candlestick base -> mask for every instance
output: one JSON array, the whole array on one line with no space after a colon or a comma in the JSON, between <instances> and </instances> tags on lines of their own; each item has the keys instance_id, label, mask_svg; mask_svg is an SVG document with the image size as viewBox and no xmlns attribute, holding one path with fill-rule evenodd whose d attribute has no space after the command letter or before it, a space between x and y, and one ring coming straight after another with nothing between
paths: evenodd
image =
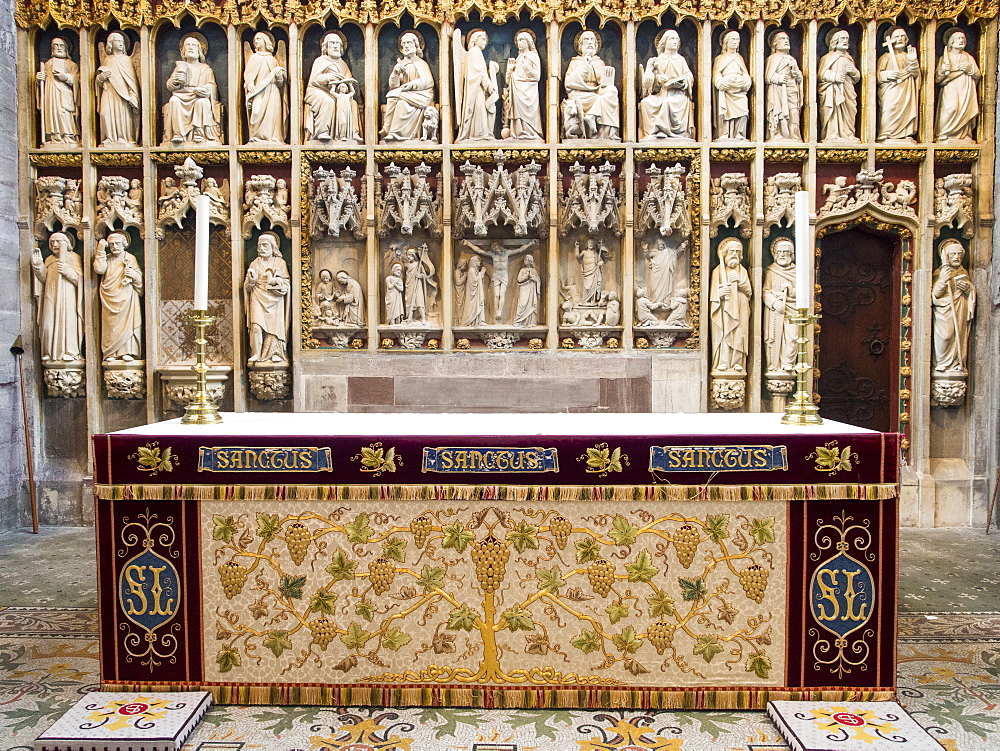
<instances>
[{"instance_id":1,"label":"candlestick base","mask_svg":"<svg viewBox=\"0 0 1000 751\"><path fill-rule=\"evenodd\" d=\"M207 344L206 329L216 320L214 316L209 316L206 310L195 310L187 319L196 327L196 364L192 367L197 375L196 390L194 398L186 408L185 413L181 419L181 424L216 424L221 423L222 419L209 395L207 385L207 373L209 369L207 363Z\"/></svg>"},{"instance_id":2,"label":"candlestick base","mask_svg":"<svg viewBox=\"0 0 1000 751\"><path fill-rule=\"evenodd\" d=\"M785 408L781 423L787 425L818 425L824 423L818 413L819 407L813 403L808 381L808 374L812 367L808 360L809 324L815 323L820 316L810 315L807 308L801 308L789 320L798 326L796 374L796 392Z\"/></svg>"}]
</instances>

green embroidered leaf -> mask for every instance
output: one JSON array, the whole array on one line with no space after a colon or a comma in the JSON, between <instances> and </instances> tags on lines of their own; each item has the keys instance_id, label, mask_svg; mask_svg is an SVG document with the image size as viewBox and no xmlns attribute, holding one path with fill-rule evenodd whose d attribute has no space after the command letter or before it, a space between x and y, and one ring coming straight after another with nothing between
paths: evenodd
<instances>
[{"instance_id":1,"label":"green embroidered leaf","mask_svg":"<svg viewBox=\"0 0 1000 751\"><path fill-rule=\"evenodd\" d=\"M710 663L715 656L723 651L724 647L719 642L718 635L699 635L693 650L693 654L702 656L706 663Z\"/></svg>"},{"instance_id":2,"label":"green embroidered leaf","mask_svg":"<svg viewBox=\"0 0 1000 751\"><path fill-rule=\"evenodd\" d=\"M440 588L444 583L446 570L442 567L432 567L425 565L422 570L420 578L417 579L417 584L423 587L426 593Z\"/></svg>"},{"instance_id":3,"label":"green embroidered leaf","mask_svg":"<svg viewBox=\"0 0 1000 751\"><path fill-rule=\"evenodd\" d=\"M278 514L267 514L259 512L256 514L257 524L257 535L266 542L274 541L280 529L280 518Z\"/></svg>"},{"instance_id":4,"label":"green embroidered leaf","mask_svg":"<svg viewBox=\"0 0 1000 751\"><path fill-rule=\"evenodd\" d=\"M164 450L160 464L160 469L165 472L170 472L174 468L171 460L172 456L172 451L170 447L168 447Z\"/></svg>"},{"instance_id":5,"label":"green embroidered leaf","mask_svg":"<svg viewBox=\"0 0 1000 751\"><path fill-rule=\"evenodd\" d=\"M774 527L775 519L772 517L762 519L755 518L751 523L749 533L758 545L775 542L775 536Z\"/></svg>"},{"instance_id":6,"label":"green embroidered leaf","mask_svg":"<svg viewBox=\"0 0 1000 751\"><path fill-rule=\"evenodd\" d=\"M263 641L263 647L270 649L276 658L280 658L281 654L287 649L292 649L292 645L286 630L271 631Z\"/></svg>"},{"instance_id":7,"label":"green embroidered leaf","mask_svg":"<svg viewBox=\"0 0 1000 751\"><path fill-rule=\"evenodd\" d=\"M623 618L627 617L629 612L628 606L623 601L617 601L609 604L606 609L609 619L612 624L615 624Z\"/></svg>"},{"instance_id":8,"label":"green embroidered leaf","mask_svg":"<svg viewBox=\"0 0 1000 751\"><path fill-rule=\"evenodd\" d=\"M462 522L455 522L454 524L443 527L442 530L443 536L442 547L454 549L459 553L463 553L467 546L475 539L475 535L471 531L466 530Z\"/></svg>"},{"instance_id":9,"label":"green embroidered leaf","mask_svg":"<svg viewBox=\"0 0 1000 751\"><path fill-rule=\"evenodd\" d=\"M320 589L311 596L307 615L314 612L332 615L334 612L334 608L337 598L336 594Z\"/></svg>"},{"instance_id":10,"label":"green embroidered leaf","mask_svg":"<svg viewBox=\"0 0 1000 751\"><path fill-rule=\"evenodd\" d=\"M849 446L844 448L837 466L837 470L848 471L852 471L852 464L850 460L851 454L851 447Z\"/></svg>"},{"instance_id":11,"label":"green embroidered leaf","mask_svg":"<svg viewBox=\"0 0 1000 751\"><path fill-rule=\"evenodd\" d=\"M241 665L241 660L239 652L235 648L224 645L216 657L220 672L223 673L229 672L232 668Z\"/></svg>"},{"instance_id":12,"label":"green embroidered leaf","mask_svg":"<svg viewBox=\"0 0 1000 751\"><path fill-rule=\"evenodd\" d=\"M305 575L293 577L285 575L282 578L279 588L280 593L285 597L289 599L298 599L302 598L302 590L305 585L307 577Z\"/></svg>"},{"instance_id":13,"label":"green embroidered leaf","mask_svg":"<svg viewBox=\"0 0 1000 751\"><path fill-rule=\"evenodd\" d=\"M351 543L367 543L374 533L368 522L369 518L366 513L359 513L354 522L346 524L344 528L348 538Z\"/></svg>"},{"instance_id":14,"label":"green embroidered leaf","mask_svg":"<svg viewBox=\"0 0 1000 751\"><path fill-rule=\"evenodd\" d=\"M609 458L609 452L607 448L602 449L598 448L588 448L586 451L588 468L599 471L603 469L607 463Z\"/></svg>"},{"instance_id":15,"label":"green embroidered leaf","mask_svg":"<svg viewBox=\"0 0 1000 751\"><path fill-rule=\"evenodd\" d=\"M230 543L237 530L236 523L232 516L213 515L213 522L214 526L212 536L214 540Z\"/></svg>"},{"instance_id":16,"label":"green embroidered leaf","mask_svg":"<svg viewBox=\"0 0 1000 751\"><path fill-rule=\"evenodd\" d=\"M613 521L611 530L608 535L620 546L627 546L631 545L635 542L638 532L638 528L630 522L623 516L623 515L618 514Z\"/></svg>"},{"instance_id":17,"label":"green embroidered leaf","mask_svg":"<svg viewBox=\"0 0 1000 751\"><path fill-rule=\"evenodd\" d=\"M339 550L332 558L331 563L326 567L325 571L333 577L333 581L349 580L355 578L355 571L357 567L357 562L349 560L343 551Z\"/></svg>"},{"instance_id":18,"label":"green embroidered leaf","mask_svg":"<svg viewBox=\"0 0 1000 751\"><path fill-rule=\"evenodd\" d=\"M679 577L678 580L682 590L683 599L686 601L697 601L702 599L707 596L707 590L702 578L688 579Z\"/></svg>"},{"instance_id":19,"label":"green embroidered leaf","mask_svg":"<svg viewBox=\"0 0 1000 751\"><path fill-rule=\"evenodd\" d=\"M585 630L580 634L572 639L569 644L587 654L597 651L601 648L601 640L593 631Z\"/></svg>"},{"instance_id":20,"label":"green embroidered leaf","mask_svg":"<svg viewBox=\"0 0 1000 751\"><path fill-rule=\"evenodd\" d=\"M455 609L450 612L448 622L446 627L451 630L456 630L472 631L478 618L477 613L466 605L460 607Z\"/></svg>"},{"instance_id":21,"label":"green embroidered leaf","mask_svg":"<svg viewBox=\"0 0 1000 751\"><path fill-rule=\"evenodd\" d=\"M409 635L403 632L398 627L394 627L383 635L382 642L384 646L392 651L397 651L402 647L409 643L412 639Z\"/></svg>"},{"instance_id":22,"label":"green embroidered leaf","mask_svg":"<svg viewBox=\"0 0 1000 751\"><path fill-rule=\"evenodd\" d=\"M616 647L627 654L634 653L638 650L641 645L641 639L637 638L634 630L631 626L626 628L619 634L613 637L613 642Z\"/></svg>"},{"instance_id":23,"label":"green embroidered leaf","mask_svg":"<svg viewBox=\"0 0 1000 751\"><path fill-rule=\"evenodd\" d=\"M839 448L816 447L816 453L817 457L816 462L819 465L826 467L832 467L838 462L840 452Z\"/></svg>"},{"instance_id":24,"label":"green embroidered leaf","mask_svg":"<svg viewBox=\"0 0 1000 751\"><path fill-rule=\"evenodd\" d=\"M709 515L706 517L705 528L706 533L713 543L718 543L729 537L729 531L728 527L729 521L729 514L721 514L719 515Z\"/></svg>"},{"instance_id":25,"label":"green embroidered leaf","mask_svg":"<svg viewBox=\"0 0 1000 751\"><path fill-rule=\"evenodd\" d=\"M650 555L647 551L643 550L636 559L636 561L625 566L626 570L629 574L628 579L631 582L649 582L658 573L658 569L652 565L652 559Z\"/></svg>"},{"instance_id":26,"label":"green embroidered leaf","mask_svg":"<svg viewBox=\"0 0 1000 751\"><path fill-rule=\"evenodd\" d=\"M400 538L394 537L387 540L383 546L383 555L385 558L399 562L403 562L405 557L405 548L407 544L407 540Z\"/></svg>"},{"instance_id":27,"label":"green embroidered leaf","mask_svg":"<svg viewBox=\"0 0 1000 751\"><path fill-rule=\"evenodd\" d=\"M767 679L772 665L770 660L763 651L755 651L750 656L745 667L746 672L753 672L759 679Z\"/></svg>"},{"instance_id":28,"label":"green embroidered leaf","mask_svg":"<svg viewBox=\"0 0 1000 751\"><path fill-rule=\"evenodd\" d=\"M553 566L551 570L539 569L536 573L536 578L539 582L539 589L546 590L555 593L566 583L562 576L558 566Z\"/></svg>"},{"instance_id":29,"label":"green embroidered leaf","mask_svg":"<svg viewBox=\"0 0 1000 751\"><path fill-rule=\"evenodd\" d=\"M147 467L153 467L159 464L160 459L159 458L160 451L158 448L138 447L138 453L139 457L138 462L140 466Z\"/></svg>"},{"instance_id":30,"label":"green embroidered leaf","mask_svg":"<svg viewBox=\"0 0 1000 751\"><path fill-rule=\"evenodd\" d=\"M361 447L361 462L363 466L371 468L377 468L382 464L384 452L382 448L374 449L367 447Z\"/></svg>"},{"instance_id":31,"label":"green embroidered leaf","mask_svg":"<svg viewBox=\"0 0 1000 751\"><path fill-rule=\"evenodd\" d=\"M675 614L674 604L675 600L663 591L659 591L654 594L646 598L649 608L649 617L656 618L663 616L671 616Z\"/></svg>"},{"instance_id":32,"label":"green embroidered leaf","mask_svg":"<svg viewBox=\"0 0 1000 751\"><path fill-rule=\"evenodd\" d=\"M592 562L601 557L601 545L595 540L590 537L575 541L576 553L576 562L582 564Z\"/></svg>"},{"instance_id":33,"label":"green embroidered leaf","mask_svg":"<svg viewBox=\"0 0 1000 751\"><path fill-rule=\"evenodd\" d=\"M376 610L374 605L370 601L362 600L357 605L355 611L357 615L370 622L374 617Z\"/></svg>"},{"instance_id":34,"label":"green embroidered leaf","mask_svg":"<svg viewBox=\"0 0 1000 751\"><path fill-rule=\"evenodd\" d=\"M521 630L528 631L534 630L534 622L530 612L518 605L515 605L503 612L501 616L506 622L506 626L509 631L513 632Z\"/></svg>"},{"instance_id":35,"label":"green embroidered leaf","mask_svg":"<svg viewBox=\"0 0 1000 751\"><path fill-rule=\"evenodd\" d=\"M506 538L513 546L518 553L522 553L527 549L538 549L537 531L537 527L529 524L525 521L521 520L516 529L508 533Z\"/></svg>"},{"instance_id":36,"label":"green embroidered leaf","mask_svg":"<svg viewBox=\"0 0 1000 751\"><path fill-rule=\"evenodd\" d=\"M348 628L346 633L340 637L343 644L349 649L359 649L363 647L371 637L371 634L356 623L352 623Z\"/></svg>"}]
</instances>

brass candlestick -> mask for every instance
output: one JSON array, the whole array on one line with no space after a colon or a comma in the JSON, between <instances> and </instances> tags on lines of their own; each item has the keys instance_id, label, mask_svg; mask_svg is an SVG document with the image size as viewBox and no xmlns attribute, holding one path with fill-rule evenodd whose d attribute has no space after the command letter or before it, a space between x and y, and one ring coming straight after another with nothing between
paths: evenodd
<instances>
[{"instance_id":1,"label":"brass candlestick","mask_svg":"<svg viewBox=\"0 0 1000 751\"><path fill-rule=\"evenodd\" d=\"M187 318L196 328L196 363L193 368L197 375L196 392L193 400L186 408L185 413L181 419L182 424L217 424L223 422L216 407L209 397L207 386L207 342L206 333L207 329L216 319L208 314L207 310L196 310Z\"/></svg>"},{"instance_id":2,"label":"brass candlestick","mask_svg":"<svg viewBox=\"0 0 1000 751\"><path fill-rule=\"evenodd\" d=\"M796 315L788 319L798 326L796 373L796 394L787 404L781 423L788 425L818 425L824 422L818 413L818 408L813 402L808 380L808 374L812 367L808 360L809 325L817 322L820 315L810 315L807 308L799 308Z\"/></svg>"}]
</instances>

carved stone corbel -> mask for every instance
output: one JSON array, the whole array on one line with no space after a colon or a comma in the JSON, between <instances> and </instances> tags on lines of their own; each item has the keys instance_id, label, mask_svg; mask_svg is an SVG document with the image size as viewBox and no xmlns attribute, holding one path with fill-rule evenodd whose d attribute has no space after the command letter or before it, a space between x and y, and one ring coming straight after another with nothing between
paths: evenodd
<instances>
[{"instance_id":1,"label":"carved stone corbel","mask_svg":"<svg viewBox=\"0 0 1000 751\"><path fill-rule=\"evenodd\" d=\"M42 240L58 229L57 224L64 230L72 229L79 232L81 226L82 204L82 197L80 193L81 180L57 176L42 176L35 179L35 211L34 234L37 239Z\"/></svg>"},{"instance_id":2,"label":"carved stone corbel","mask_svg":"<svg viewBox=\"0 0 1000 751\"><path fill-rule=\"evenodd\" d=\"M84 360L68 361L62 361L51 360L43 362L43 380L45 384L47 396L58 398L78 398L84 396L85 390L85 364Z\"/></svg>"},{"instance_id":3,"label":"carved stone corbel","mask_svg":"<svg viewBox=\"0 0 1000 751\"><path fill-rule=\"evenodd\" d=\"M97 194L97 207L95 229L99 237L116 229L137 228L141 237L144 233L143 218L143 189L140 179L130 179L120 176L105 176L99 180Z\"/></svg>"},{"instance_id":4,"label":"carved stone corbel","mask_svg":"<svg viewBox=\"0 0 1000 751\"><path fill-rule=\"evenodd\" d=\"M637 208L635 224L636 231L641 232L655 228L663 238L674 234L677 238L688 238L691 233L691 217L688 197L682 179L686 170L679 162L672 167L667 167L662 170L655 164L651 164L645 172L651 177Z\"/></svg>"},{"instance_id":5,"label":"carved stone corbel","mask_svg":"<svg viewBox=\"0 0 1000 751\"><path fill-rule=\"evenodd\" d=\"M971 174L949 174L935 180L934 199L934 232L936 238L944 227L953 227L962 230L962 236L970 240L974 233L973 179Z\"/></svg>"},{"instance_id":6,"label":"carved stone corbel","mask_svg":"<svg viewBox=\"0 0 1000 751\"><path fill-rule=\"evenodd\" d=\"M750 204L750 191L747 175L739 172L724 173L722 176L711 181L710 205L710 236L717 236L720 228L728 226L731 220L734 228L738 228L742 237L749 238L752 232L752 220Z\"/></svg>"},{"instance_id":7,"label":"carved stone corbel","mask_svg":"<svg viewBox=\"0 0 1000 751\"><path fill-rule=\"evenodd\" d=\"M244 239L251 237L253 229L262 229L262 222L267 218L272 229L281 228L287 237L291 235L291 227L289 221L289 195L286 180L276 179L272 174L252 175L244 184L242 235Z\"/></svg>"},{"instance_id":8,"label":"carved stone corbel","mask_svg":"<svg viewBox=\"0 0 1000 751\"><path fill-rule=\"evenodd\" d=\"M105 362L103 368L105 389L109 398L131 400L143 399L146 394L145 362L141 360Z\"/></svg>"},{"instance_id":9,"label":"carved stone corbel","mask_svg":"<svg viewBox=\"0 0 1000 751\"><path fill-rule=\"evenodd\" d=\"M195 199L203 193L209 196L209 223L224 227L228 231L230 227L230 193L228 180L223 180L221 187L214 178L203 178L204 170L188 156L183 163L174 167L176 178L166 177L161 180L156 223L157 239L163 239L166 227L170 225L183 229L187 213L195 208Z\"/></svg>"},{"instance_id":10,"label":"carved stone corbel","mask_svg":"<svg viewBox=\"0 0 1000 751\"><path fill-rule=\"evenodd\" d=\"M796 192L802 190L801 174L796 173L778 173L766 180L764 188L764 227L763 232L766 237L771 227L780 226L783 219L786 227L791 227L794 222L794 198Z\"/></svg>"}]
</instances>

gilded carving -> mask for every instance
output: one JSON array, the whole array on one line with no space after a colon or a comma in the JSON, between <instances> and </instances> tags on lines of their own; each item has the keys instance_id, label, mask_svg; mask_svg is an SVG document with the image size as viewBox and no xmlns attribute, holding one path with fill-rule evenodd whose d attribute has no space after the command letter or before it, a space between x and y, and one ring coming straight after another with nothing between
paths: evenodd
<instances>
[{"instance_id":1,"label":"gilded carving","mask_svg":"<svg viewBox=\"0 0 1000 751\"><path fill-rule=\"evenodd\" d=\"M187 152L183 150L171 151L164 151L154 150L150 152L150 158L155 162L159 164L172 165L180 165L190 158ZM229 164L231 160L228 152L220 150L198 150L197 154L199 163L204 164Z\"/></svg>"},{"instance_id":2,"label":"gilded carving","mask_svg":"<svg viewBox=\"0 0 1000 751\"><path fill-rule=\"evenodd\" d=\"M82 165L82 154L78 153L33 153L29 155L29 160L33 167L78 167Z\"/></svg>"},{"instance_id":3,"label":"gilded carving","mask_svg":"<svg viewBox=\"0 0 1000 751\"><path fill-rule=\"evenodd\" d=\"M142 154L137 152L109 153L95 152L91 154L91 163L96 166L119 167L124 167L141 166L142 162Z\"/></svg>"},{"instance_id":4,"label":"gilded carving","mask_svg":"<svg viewBox=\"0 0 1000 751\"><path fill-rule=\"evenodd\" d=\"M590 149L575 148L571 149L559 149L557 153L557 158L560 163L598 163L602 162L623 163L625 156L625 151L618 149Z\"/></svg>"},{"instance_id":5,"label":"gilded carving","mask_svg":"<svg viewBox=\"0 0 1000 751\"><path fill-rule=\"evenodd\" d=\"M804 148L785 148L765 147L764 154L765 162L782 163L800 163L805 162L808 158L808 149Z\"/></svg>"},{"instance_id":6,"label":"gilded carving","mask_svg":"<svg viewBox=\"0 0 1000 751\"><path fill-rule=\"evenodd\" d=\"M366 160L366 153L362 150L304 150L303 155L308 159L314 163L363 164ZM427 160L433 163L433 156L431 152L427 152L424 156L426 156ZM404 163L401 159L394 160L390 159L385 162L396 161L400 163ZM376 156L376 161L379 161L378 156Z\"/></svg>"},{"instance_id":7,"label":"gilded carving","mask_svg":"<svg viewBox=\"0 0 1000 751\"><path fill-rule=\"evenodd\" d=\"M238 157L241 164L287 164L291 162L292 155L290 151L270 151L248 150L241 150Z\"/></svg>"},{"instance_id":8,"label":"gilded carving","mask_svg":"<svg viewBox=\"0 0 1000 751\"><path fill-rule=\"evenodd\" d=\"M534 161L543 163L548 160L549 152L545 149L503 149L502 153L506 163L519 164ZM457 164L468 162L475 164L493 164L498 152L494 150L473 149L459 149L452 152L452 160Z\"/></svg>"},{"instance_id":9,"label":"gilded carving","mask_svg":"<svg viewBox=\"0 0 1000 751\"><path fill-rule=\"evenodd\" d=\"M867 150L863 149L818 148L817 151L817 161L821 163L861 164L867 159Z\"/></svg>"},{"instance_id":10,"label":"gilded carving","mask_svg":"<svg viewBox=\"0 0 1000 751\"><path fill-rule=\"evenodd\" d=\"M920 148L901 148L897 149L877 148L875 154L876 161L881 161L895 163L921 163L926 157L926 149Z\"/></svg>"},{"instance_id":11,"label":"gilded carving","mask_svg":"<svg viewBox=\"0 0 1000 751\"><path fill-rule=\"evenodd\" d=\"M935 161L945 163L966 163L971 164L977 162L980 156L979 149L967 148L965 149L935 149L934 152Z\"/></svg>"},{"instance_id":12,"label":"gilded carving","mask_svg":"<svg viewBox=\"0 0 1000 751\"><path fill-rule=\"evenodd\" d=\"M440 150L385 150L375 149L375 161L379 164L397 163L401 165L438 164L442 163L442 154ZM364 161L364 152L360 151L362 158L358 161Z\"/></svg>"},{"instance_id":13,"label":"gilded carving","mask_svg":"<svg viewBox=\"0 0 1000 751\"><path fill-rule=\"evenodd\" d=\"M753 161L755 157L755 150L752 148L711 148L711 157L712 161L721 162L735 162L740 163Z\"/></svg>"}]
</instances>

